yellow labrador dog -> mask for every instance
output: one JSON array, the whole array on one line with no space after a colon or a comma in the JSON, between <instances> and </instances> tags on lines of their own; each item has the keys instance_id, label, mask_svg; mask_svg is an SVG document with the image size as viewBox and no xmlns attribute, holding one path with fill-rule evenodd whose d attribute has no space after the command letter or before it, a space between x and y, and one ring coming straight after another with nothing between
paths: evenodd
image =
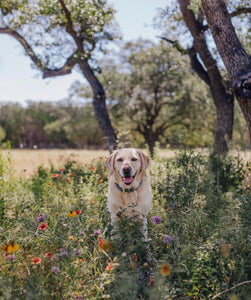
<instances>
[{"instance_id":1,"label":"yellow labrador dog","mask_svg":"<svg viewBox=\"0 0 251 300\"><path fill-rule=\"evenodd\" d=\"M110 175L108 195L108 209L111 214L111 220L115 233L118 229L118 223L121 216L120 214L121 210L125 216L132 217L142 222L142 227L143 241L147 241L147 215L151 207L152 201L152 195L148 178L145 171L149 164L149 159L142 151L131 148L126 149L122 149L114 151L106 160L106 165L110 171Z\"/></svg>"}]
</instances>

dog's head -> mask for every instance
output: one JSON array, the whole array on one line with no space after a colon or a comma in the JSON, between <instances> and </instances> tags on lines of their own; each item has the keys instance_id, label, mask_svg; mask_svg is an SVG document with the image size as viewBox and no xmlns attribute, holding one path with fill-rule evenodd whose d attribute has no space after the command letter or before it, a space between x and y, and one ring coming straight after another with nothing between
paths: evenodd
<instances>
[{"instance_id":1,"label":"dog's head","mask_svg":"<svg viewBox=\"0 0 251 300\"><path fill-rule=\"evenodd\" d=\"M142 151L135 149L131 148L121 149L117 150L110 155L106 160L106 165L110 171L110 175L114 175L115 177L119 177L125 185L131 185L135 178L139 177L145 174L144 171L149 165L149 159Z\"/></svg>"}]
</instances>

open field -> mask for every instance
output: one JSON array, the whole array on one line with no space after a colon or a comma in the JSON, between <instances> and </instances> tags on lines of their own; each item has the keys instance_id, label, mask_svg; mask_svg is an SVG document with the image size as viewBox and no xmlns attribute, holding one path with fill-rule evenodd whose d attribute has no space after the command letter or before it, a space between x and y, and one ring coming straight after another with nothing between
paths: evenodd
<instances>
[{"instance_id":1,"label":"open field","mask_svg":"<svg viewBox=\"0 0 251 300\"><path fill-rule=\"evenodd\" d=\"M37 167L41 165L47 168L51 167L52 165L56 168L62 168L67 161L71 161L73 160L82 165L89 164L93 162L97 161L101 158L106 158L109 154L109 152L104 150L88 150L66 149L35 149L37 150L29 149L14 149L9 151L4 149L2 152L5 157L10 154L13 159L13 166L15 170L16 175L22 176L25 170L25 175L32 175L37 169ZM179 150L164 149L160 149L156 152L158 156L164 158L174 158L178 151ZM251 151L232 151L233 155L239 154L246 161L251 161ZM199 152L203 154L207 154L210 152L206 149L196 149L195 152Z\"/></svg>"},{"instance_id":2,"label":"open field","mask_svg":"<svg viewBox=\"0 0 251 300\"><path fill-rule=\"evenodd\" d=\"M13 150L4 152L5 160L0 155L0 299L57 299L69 300L92 299L123 299L127 300L142 299L190 299L249 300L251 291L251 241L250 237L251 219L251 167L242 164L238 158L228 156L223 159L216 155L206 156L209 151L185 151L158 150L157 158L152 160L148 170L153 196L153 202L148 218L149 242L143 242L138 222L123 215L124 209L119 212L119 231L116 239L112 239L112 228L107 208L108 172L103 160L109 153L105 151L70 150ZM241 156L246 160L250 160L250 152L241 152ZM10 171L9 156L13 162L16 173ZM42 164L47 168L53 163L54 169L36 168ZM167 161L158 159L159 156L174 159ZM65 163L74 159L78 164Z\"/></svg>"}]
</instances>

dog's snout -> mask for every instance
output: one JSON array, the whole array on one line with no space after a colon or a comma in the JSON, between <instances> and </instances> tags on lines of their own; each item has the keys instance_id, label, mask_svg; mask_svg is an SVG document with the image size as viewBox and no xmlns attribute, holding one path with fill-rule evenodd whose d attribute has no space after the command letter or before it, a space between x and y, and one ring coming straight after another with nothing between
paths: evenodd
<instances>
[{"instance_id":1,"label":"dog's snout","mask_svg":"<svg viewBox=\"0 0 251 300\"><path fill-rule=\"evenodd\" d=\"M127 174L127 176L131 174L131 167L130 166L126 166L123 168L123 172L126 177Z\"/></svg>"}]
</instances>

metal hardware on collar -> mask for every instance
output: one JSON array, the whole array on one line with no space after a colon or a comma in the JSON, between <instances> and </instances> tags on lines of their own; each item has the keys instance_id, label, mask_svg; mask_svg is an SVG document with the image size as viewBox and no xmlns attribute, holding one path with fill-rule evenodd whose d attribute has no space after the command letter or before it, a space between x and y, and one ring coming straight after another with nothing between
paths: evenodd
<instances>
[{"instance_id":1,"label":"metal hardware on collar","mask_svg":"<svg viewBox=\"0 0 251 300\"><path fill-rule=\"evenodd\" d=\"M123 188L118 185L120 184L115 183L116 186L119 191L122 192L130 193L135 191L139 189L142 184L142 180L141 180L138 187L137 188L123 189Z\"/></svg>"}]
</instances>

